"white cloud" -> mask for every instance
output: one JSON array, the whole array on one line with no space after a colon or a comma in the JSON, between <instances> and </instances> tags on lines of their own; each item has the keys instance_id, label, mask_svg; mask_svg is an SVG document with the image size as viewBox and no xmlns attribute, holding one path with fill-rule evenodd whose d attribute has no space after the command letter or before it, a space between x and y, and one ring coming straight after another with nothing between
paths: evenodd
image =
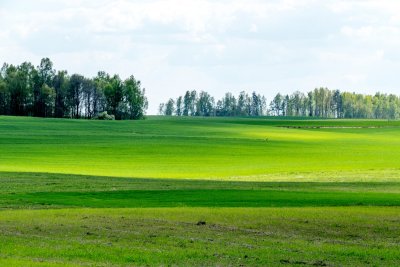
<instances>
[{"instance_id":1,"label":"white cloud","mask_svg":"<svg viewBox=\"0 0 400 267\"><path fill-rule=\"evenodd\" d=\"M369 25L367 26L356 27L346 26L342 27L341 32L344 35L348 37L362 40L367 41L376 40L382 42L394 42L392 41L400 42L400 28L392 26L375 26ZM387 40L382 40L382 38L390 38Z\"/></svg>"},{"instance_id":2,"label":"white cloud","mask_svg":"<svg viewBox=\"0 0 400 267\"><path fill-rule=\"evenodd\" d=\"M351 84L351 85L359 83L365 81L367 77L365 74L348 74L344 75L344 78L350 82Z\"/></svg>"},{"instance_id":3,"label":"white cloud","mask_svg":"<svg viewBox=\"0 0 400 267\"><path fill-rule=\"evenodd\" d=\"M380 60L384 59L385 51L383 50L380 50L376 51L376 56L377 60Z\"/></svg>"},{"instance_id":4,"label":"white cloud","mask_svg":"<svg viewBox=\"0 0 400 267\"><path fill-rule=\"evenodd\" d=\"M253 33L257 33L258 31L258 26L255 24L251 24L249 31Z\"/></svg>"},{"instance_id":5,"label":"white cloud","mask_svg":"<svg viewBox=\"0 0 400 267\"><path fill-rule=\"evenodd\" d=\"M309 90L316 86L325 86L342 89L355 89L398 91L395 70L400 68L400 53L398 49L400 42L400 2L393 0L329 0L325 1L309 0L215 0L115 0L60 0L18 1L5 0L0 2L0 40L0 60L16 64L27 60L37 64L41 57L51 57L57 69L67 69L70 73L79 72L89 76L95 75L98 70L119 73L124 77L133 74L143 82L150 100L150 113L155 113L159 102L189 89L207 90L219 97L226 91L257 90L271 98L279 90L287 93L298 89Z\"/></svg>"}]
</instances>

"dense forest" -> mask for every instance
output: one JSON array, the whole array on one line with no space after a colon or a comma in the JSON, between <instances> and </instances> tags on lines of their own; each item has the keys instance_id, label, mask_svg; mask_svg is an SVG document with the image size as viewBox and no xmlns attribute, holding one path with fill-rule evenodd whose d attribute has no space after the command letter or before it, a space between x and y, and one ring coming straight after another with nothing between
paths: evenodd
<instances>
[{"instance_id":1,"label":"dense forest","mask_svg":"<svg viewBox=\"0 0 400 267\"><path fill-rule=\"evenodd\" d=\"M41 59L40 66L34 67L30 62L25 62L18 66L10 65L5 62L0 71L0 115L10 115L67 118L97 118L101 112L103 118L128 119L142 119L147 108L147 99L145 95L145 90L141 88L141 83L132 76L123 81L118 75L111 76L104 72L99 72L95 78L87 78L79 74L68 75L67 71L57 71L53 68L53 64L49 58Z\"/></svg>"},{"instance_id":2,"label":"dense forest","mask_svg":"<svg viewBox=\"0 0 400 267\"><path fill-rule=\"evenodd\" d=\"M187 91L185 95L179 97L175 100L171 98L165 103L160 104L159 113L163 115L190 116L299 116L303 116L329 118L366 118L389 119L398 119L400 116L400 98L393 94L385 94L377 93L374 95L369 95L344 92L337 90L330 90L326 88L317 88L305 94L301 92L297 91L290 95L283 95L279 93L275 96L268 106L265 97L254 92L250 95L242 91L237 98L230 93L226 93L222 99L217 101L206 92Z\"/></svg>"}]
</instances>

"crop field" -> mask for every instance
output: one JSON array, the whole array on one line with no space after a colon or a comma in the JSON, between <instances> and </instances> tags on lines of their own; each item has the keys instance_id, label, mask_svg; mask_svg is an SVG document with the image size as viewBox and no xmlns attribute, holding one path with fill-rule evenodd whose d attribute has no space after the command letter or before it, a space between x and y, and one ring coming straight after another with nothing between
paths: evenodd
<instances>
[{"instance_id":1,"label":"crop field","mask_svg":"<svg viewBox=\"0 0 400 267\"><path fill-rule=\"evenodd\" d=\"M150 116L144 121L109 121L0 117L0 266L230 266L400 266L400 121L374 120L326 120L290 118L186 118Z\"/></svg>"}]
</instances>

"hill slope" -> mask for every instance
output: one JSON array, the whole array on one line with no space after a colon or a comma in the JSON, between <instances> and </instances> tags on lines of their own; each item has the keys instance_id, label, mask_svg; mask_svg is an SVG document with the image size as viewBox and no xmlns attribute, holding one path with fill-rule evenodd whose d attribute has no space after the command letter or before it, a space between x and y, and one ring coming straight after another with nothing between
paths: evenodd
<instances>
[{"instance_id":1,"label":"hill slope","mask_svg":"<svg viewBox=\"0 0 400 267\"><path fill-rule=\"evenodd\" d=\"M151 117L143 121L97 121L0 117L0 266L141 266L145 265L210 266L303 266L400 266L400 255L400 125L399 121L355 120L318 120L263 118L177 118Z\"/></svg>"}]
</instances>

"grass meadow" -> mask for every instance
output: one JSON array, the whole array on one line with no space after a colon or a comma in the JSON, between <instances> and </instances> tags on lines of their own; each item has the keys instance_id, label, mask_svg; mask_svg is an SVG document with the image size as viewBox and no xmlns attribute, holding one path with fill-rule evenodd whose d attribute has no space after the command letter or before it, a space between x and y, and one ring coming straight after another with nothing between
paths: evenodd
<instances>
[{"instance_id":1,"label":"grass meadow","mask_svg":"<svg viewBox=\"0 0 400 267\"><path fill-rule=\"evenodd\" d=\"M0 117L0 266L189 266L396 266L400 265L400 121L374 120L322 120L263 118L184 118L150 116L144 121L96 121L15 117Z\"/></svg>"}]
</instances>

